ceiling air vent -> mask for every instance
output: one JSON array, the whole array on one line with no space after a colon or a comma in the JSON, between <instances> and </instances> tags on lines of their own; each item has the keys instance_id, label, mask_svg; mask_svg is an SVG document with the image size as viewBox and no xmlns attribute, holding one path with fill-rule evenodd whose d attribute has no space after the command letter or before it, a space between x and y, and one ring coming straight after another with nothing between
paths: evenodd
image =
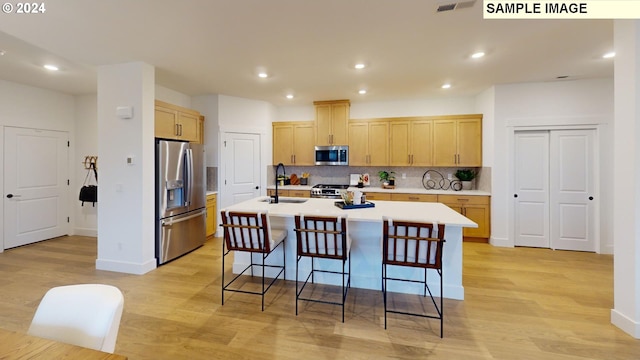
<instances>
[{"instance_id":1,"label":"ceiling air vent","mask_svg":"<svg viewBox=\"0 0 640 360\"><path fill-rule=\"evenodd\" d=\"M461 1L441 0L442 1L438 1L437 12L442 12L455 10L472 7L475 4L476 0Z\"/></svg>"}]
</instances>

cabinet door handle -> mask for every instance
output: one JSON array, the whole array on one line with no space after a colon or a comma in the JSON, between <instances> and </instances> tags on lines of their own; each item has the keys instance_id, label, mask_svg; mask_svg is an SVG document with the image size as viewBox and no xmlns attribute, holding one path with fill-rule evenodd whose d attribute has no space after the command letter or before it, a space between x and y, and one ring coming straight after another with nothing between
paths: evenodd
<instances>
[{"instance_id":1,"label":"cabinet door handle","mask_svg":"<svg viewBox=\"0 0 640 360\"><path fill-rule=\"evenodd\" d=\"M296 156L294 153L293 158L293 162L295 165L296 161Z\"/></svg>"},{"instance_id":2,"label":"cabinet door handle","mask_svg":"<svg viewBox=\"0 0 640 360\"><path fill-rule=\"evenodd\" d=\"M414 162L414 156L412 153L411 158L411 163L413 166Z\"/></svg>"},{"instance_id":3,"label":"cabinet door handle","mask_svg":"<svg viewBox=\"0 0 640 360\"><path fill-rule=\"evenodd\" d=\"M457 164L457 157L455 153L454 156L454 164Z\"/></svg>"},{"instance_id":4,"label":"cabinet door handle","mask_svg":"<svg viewBox=\"0 0 640 360\"><path fill-rule=\"evenodd\" d=\"M411 165L411 155L408 155L407 161L409 165L410 163Z\"/></svg>"},{"instance_id":5,"label":"cabinet door handle","mask_svg":"<svg viewBox=\"0 0 640 360\"><path fill-rule=\"evenodd\" d=\"M174 127L174 134L177 136L179 136L179 124L175 124Z\"/></svg>"}]
</instances>

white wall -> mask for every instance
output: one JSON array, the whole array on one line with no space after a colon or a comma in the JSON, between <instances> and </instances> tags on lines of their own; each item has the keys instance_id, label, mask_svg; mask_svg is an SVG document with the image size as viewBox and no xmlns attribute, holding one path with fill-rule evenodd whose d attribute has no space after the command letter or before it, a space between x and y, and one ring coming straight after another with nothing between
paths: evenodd
<instances>
[{"instance_id":1,"label":"white wall","mask_svg":"<svg viewBox=\"0 0 640 360\"><path fill-rule=\"evenodd\" d=\"M76 194L84 182L87 175L87 171L84 167L85 156L97 156L98 152L97 107L97 96L94 94L90 95L75 96L75 121L76 137L74 142L75 146L75 153L71 155L73 159L73 166L71 169L71 175L74 179L71 194ZM74 234L78 235L97 237L97 213L100 202L93 206L89 202L83 205L78 201L73 201ZM98 158L98 170L100 173L100 163ZM89 175L90 180L94 175Z\"/></svg>"},{"instance_id":2,"label":"white wall","mask_svg":"<svg viewBox=\"0 0 640 360\"><path fill-rule=\"evenodd\" d=\"M211 167L217 167L219 163L219 116L218 112L219 104L219 95L210 94L210 95L195 96L192 100L193 109L198 111L205 117L204 130L204 141L206 157L206 166Z\"/></svg>"},{"instance_id":3,"label":"white wall","mask_svg":"<svg viewBox=\"0 0 640 360\"><path fill-rule=\"evenodd\" d=\"M403 100L380 102L352 102L350 108L350 119L361 119L391 117L420 116L427 116L477 113L475 97L450 97L448 98L437 98L410 100ZM302 106L280 107L276 109L275 117L276 121L315 121L315 109L312 103L307 106Z\"/></svg>"},{"instance_id":4,"label":"white wall","mask_svg":"<svg viewBox=\"0 0 640 360\"><path fill-rule=\"evenodd\" d=\"M492 227L491 243L495 245L514 246L509 210L509 206L513 199L512 160L511 155L513 151L511 145L514 129L521 127L546 127L564 125L592 125L597 127L598 131L600 163L600 209L601 219L600 234L601 242L600 251L608 253L612 252L613 238L610 223L612 210L610 177L612 173L612 155L610 149L613 144L611 128L613 124L613 79L599 79L495 86L495 107L493 136L492 193L492 211L491 215Z\"/></svg>"},{"instance_id":5,"label":"white wall","mask_svg":"<svg viewBox=\"0 0 640 360\"><path fill-rule=\"evenodd\" d=\"M2 131L0 135L0 159L4 159L4 127L8 126L63 131L68 132L69 139L73 139L75 134L74 127L74 96L6 81L0 79L0 127ZM74 189L77 185L72 176L69 194L69 209L73 209L77 200L77 194ZM75 164L73 155L75 146L72 140L69 152L69 169L74 169ZM0 253L4 248L4 232L0 230ZM4 222L4 207L0 205L0 221ZM3 174L0 178L0 189L4 189L4 179ZM70 232L73 228L71 223Z\"/></svg>"},{"instance_id":6,"label":"white wall","mask_svg":"<svg viewBox=\"0 0 640 360\"><path fill-rule=\"evenodd\" d=\"M101 172L99 190L100 213L98 219L98 258L96 262L96 269L124 272L134 274L142 274L156 268L155 249L155 171L154 130L154 67L143 63L137 62L107 66L103 66L98 69L98 152ZM131 106L133 110L133 119L121 119L116 116L116 108L120 106ZM127 165L127 157L133 157L133 165Z\"/></svg>"},{"instance_id":7,"label":"white wall","mask_svg":"<svg viewBox=\"0 0 640 360\"><path fill-rule=\"evenodd\" d=\"M357 102L351 104L350 113L350 118L355 119L361 119L387 117L422 116L447 115L460 114L471 114L476 112L475 106L475 97L444 97L442 98L435 98L412 100L404 100L381 102Z\"/></svg>"},{"instance_id":8,"label":"white wall","mask_svg":"<svg viewBox=\"0 0 640 360\"><path fill-rule=\"evenodd\" d=\"M234 97L223 95L219 95L218 110L218 120L220 128L220 145L224 147L224 134L227 132L235 132L259 134L261 139L261 151L260 168L261 172L266 171L266 166L272 162L272 132L271 123L275 120L277 109L270 103L263 101ZM219 185L220 196L219 197L219 204L221 208L231 205L231 199L227 198L228 192L224 191L224 178L226 174L223 161L221 161L219 169L220 178ZM260 178L262 182L260 185L261 190L261 194L266 195L266 174L262 173Z\"/></svg>"},{"instance_id":9,"label":"white wall","mask_svg":"<svg viewBox=\"0 0 640 360\"><path fill-rule=\"evenodd\" d=\"M187 108L192 108L192 101L191 97L187 95L171 89L155 84L155 99L175 105L180 106Z\"/></svg>"}]
</instances>

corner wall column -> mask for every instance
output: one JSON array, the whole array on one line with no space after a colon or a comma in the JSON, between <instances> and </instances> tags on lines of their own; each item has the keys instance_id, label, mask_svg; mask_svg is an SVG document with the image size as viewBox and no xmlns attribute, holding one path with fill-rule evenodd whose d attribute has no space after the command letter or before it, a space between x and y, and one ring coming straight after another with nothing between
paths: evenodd
<instances>
[{"instance_id":1,"label":"corner wall column","mask_svg":"<svg viewBox=\"0 0 640 360\"><path fill-rule=\"evenodd\" d=\"M156 268L155 249L155 180L154 109L155 83L154 66L139 62L103 66L98 69L98 155L100 159L98 169L99 178L98 197L99 204L98 221L98 256L96 262L96 269L136 274L143 274ZM132 108L132 116L118 116L117 111L119 107Z\"/></svg>"},{"instance_id":2,"label":"corner wall column","mask_svg":"<svg viewBox=\"0 0 640 360\"><path fill-rule=\"evenodd\" d=\"M640 20L614 20L614 44L616 52L615 64L614 145L614 222L613 226L614 242L614 307L611 311L611 322L635 338L640 338L640 85Z\"/></svg>"}]
</instances>

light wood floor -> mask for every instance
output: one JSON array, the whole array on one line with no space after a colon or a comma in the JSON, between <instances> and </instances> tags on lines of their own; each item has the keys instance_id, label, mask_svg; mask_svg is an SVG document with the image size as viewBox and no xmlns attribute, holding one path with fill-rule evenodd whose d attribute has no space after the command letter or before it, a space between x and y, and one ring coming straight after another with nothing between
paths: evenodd
<instances>
[{"instance_id":1,"label":"light wood floor","mask_svg":"<svg viewBox=\"0 0 640 360\"><path fill-rule=\"evenodd\" d=\"M210 239L201 249L142 276L115 273L95 270L96 238L74 236L60 238L6 251L0 255L0 328L26 332L34 312L43 295L50 287L76 283L107 283L119 287L124 293L125 303L116 352L134 359L468 359L640 359L640 342L610 324L610 310L613 306L612 256L523 248L498 248L478 243L464 243L464 301L445 300L445 338L439 339L439 321L389 314L388 330L384 330L381 292L353 288L349 291L345 323L340 322L340 307L321 304L302 304L300 316L295 316L295 286L293 282L277 282L267 295L265 312L261 312L259 296L236 294L226 297L225 306L220 306L220 239ZM421 307L415 296L395 297L394 304L412 303Z\"/></svg>"}]
</instances>

